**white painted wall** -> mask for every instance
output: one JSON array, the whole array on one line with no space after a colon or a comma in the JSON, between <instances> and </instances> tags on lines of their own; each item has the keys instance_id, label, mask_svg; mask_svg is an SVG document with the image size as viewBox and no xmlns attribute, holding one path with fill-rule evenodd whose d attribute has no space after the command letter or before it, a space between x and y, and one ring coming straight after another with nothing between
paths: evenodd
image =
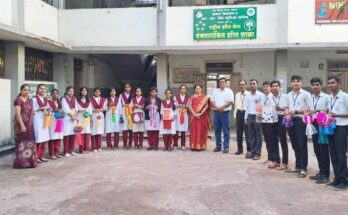
<instances>
[{"instance_id":1,"label":"white painted wall","mask_svg":"<svg viewBox=\"0 0 348 215\"><path fill-rule=\"evenodd\" d=\"M12 24L12 0L1 0L0 13L0 23L5 24L11 26Z\"/></svg>"},{"instance_id":2,"label":"white painted wall","mask_svg":"<svg viewBox=\"0 0 348 215\"><path fill-rule=\"evenodd\" d=\"M297 74L302 75L304 83L304 87L311 87L309 82L312 77L317 76L321 77L326 86L327 78L327 60L337 60L341 59L344 60L348 60L348 54L338 54L334 51L288 51L288 87L290 87L290 80L292 75ZM300 68L301 61L308 61L309 65L308 68ZM319 70L319 63L323 63L325 66L324 70Z\"/></svg>"},{"instance_id":3,"label":"white painted wall","mask_svg":"<svg viewBox=\"0 0 348 215\"><path fill-rule=\"evenodd\" d=\"M156 22L157 12L156 8L126 8L104 9L88 9L66 10L59 10L59 36L60 41L66 44L74 46L153 46L157 44Z\"/></svg>"},{"instance_id":4,"label":"white painted wall","mask_svg":"<svg viewBox=\"0 0 348 215\"><path fill-rule=\"evenodd\" d=\"M166 45L175 46L193 46L216 45L223 45L246 44L252 44L273 43L277 43L277 27L276 23L277 15L277 6L274 4L269 4L265 5L258 5L257 8L257 39L253 40L224 40L202 41L193 41L193 10L199 7L167 7L166 28ZM231 7L233 6L210 6L206 8L222 8Z\"/></svg>"},{"instance_id":5,"label":"white painted wall","mask_svg":"<svg viewBox=\"0 0 348 215\"><path fill-rule=\"evenodd\" d=\"M289 28L288 33L288 43L304 43L327 42L348 42L348 26L345 24L319 25L315 25L315 1L303 0L289 0L288 3L289 9L288 16L289 20L288 24Z\"/></svg>"},{"instance_id":6,"label":"white painted wall","mask_svg":"<svg viewBox=\"0 0 348 215\"><path fill-rule=\"evenodd\" d=\"M234 67L234 73L241 73L241 78L247 80L247 81L253 78L257 79L261 83L267 80L272 80L275 78L274 73L275 68L274 63L275 58L273 50L268 52L259 52L251 53L215 55L193 55L169 56L169 68L170 72L169 77L169 83L171 88L178 88L180 84L173 83L173 68L199 68L201 73L206 73L205 64L207 62L235 62ZM187 86L189 87L193 87L193 84Z\"/></svg>"},{"instance_id":7,"label":"white painted wall","mask_svg":"<svg viewBox=\"0 0 348 215\"><path fill-rule=\"evenodd\" d=\"M11 108L13 107L11 99L11 94L9 93L3 93L0 100L0 116L1 114L0 126L1 130L0 135L0 146L6 145L10 143L11 142L11 138L12 126L11 120L13 116L11 114ZM8 92L11 87L11 80L7 79L0 79L0 91L4 92Z\"/></svg>"},{"instance_id":8,"label":"white painted wall","mask_svg":"<svg viewBox=\"0 0 348 215\"><path fill-rule=\"evenodd\" d=\"M42 37L48 38L55 41L58 41L58 10L55 8L47 4L40 0L29 0L31 1L26 0L24 3L24 14L25 12L24 19L25 31L36 35Z\"/></svg>"}]
</instances>

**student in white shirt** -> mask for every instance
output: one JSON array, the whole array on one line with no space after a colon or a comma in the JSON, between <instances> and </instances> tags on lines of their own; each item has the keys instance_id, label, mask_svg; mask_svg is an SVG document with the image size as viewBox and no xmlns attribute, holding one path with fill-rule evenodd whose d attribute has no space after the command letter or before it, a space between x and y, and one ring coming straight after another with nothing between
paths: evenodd
<instances>
[{"instance_id":1,"label":"student in white shirt","mask_svg":"<svg viewBox=\"0 0 348 215\"><path fill-rule=\"evenodd\" d=\"M287 117L291 117L293 122L293 126L288 130L290 138L291 144L295 153L296 160L295 171L298 175L299 178L304 178L307 176L308 156L308 152L306 130L306 125L303 121L304 114L308 114L313 108L313 102L312 97L310 93L302 89L302 77L298 75L293 75L291 79L292 91L288 93L289 104Z\"/></svg>"},{"instance_id":2,"label":"student in white shirt","mask_svg":"<svg viewBox=\"0 0 348 215\"><path fill-rule=\"evenodd\" d=\"M334 172L334 181L327 185L334 186L336 190L346 190L348 185L348 179L347 158L346 154L347 148L348 124L348 94L344 93L340 88L340 79L336 76L330 76L328 79L328 87L331 93L330 96L330 102L328 107L330 115L336 119L336 127L333 135L329 136L329 145L331 160Z\"/></svg>"},{"instance_id":3,"label":"student in white shirt","mask_svg":"<svg viewBox=\"0 0 348 215\"><path fill-rule=\"evenodd\" d=\"M247 153L246 158L248 159L259 160L261 157L262 138L261 133L261 126L260 122L257 118L257 114L258 115L262 113L257 112L257 106L262 104L261 103L261 98L263 94L257 90L258 85L258 81L254 79L251 79L249 83L251 92L246 98L246 110L244 120L245 118L245 123L247 124L248 128L249 144L250 142L251 151Z\"/></svg>"},{"instance_id":4,"label":"student in white shirt","mask_svg":"<svg viewBox=\"0 0 348 215\"><path fill-rule=\"evenodd\" d=\"M229 153L230 131L230 123L229 116L234 99L233 91L226 87L226 78L219 78L219 88L214 90L211 100L211 104L214 111L214 126L215 132L216 146L213 152L217 152L221 151L222 145L221 135L222 131L224 136L223 145L223 153Z\"/></svg>"},{"instance_id":5,"label":"student in white shirt","mask_svg":"<svg viewBox=\"0 0 348 215\"><path fill-rule=\"evenodd\" d=\"M243 153L243 131L245 136L246 141L247 153L251 150L248 137L248 130L244 120L246 108L246 98L247 96L250 92L246 90L246 88L247 82L244 80L240 80L238 83L240 88L240 92L236 93L235 100L235 106L234 115L236 119L236 123L237 143L238 149L235 153L235 155L239 155Z\"/></svg>"},{"instance_id":6,"label":"student in white shirt","mask_svg":"<svg viewBox=\"0 0 348 215\"><path fill-rule=\"evenodd\" d=\"M264 140L266 144L266 148L268 155L267 159L264 163L268 165L268 168L272 169L277 168L280 164L279 160L277 159L277 155L276 151L275 142L277 142L276 129L276 122L262 122L261 124ZM263 81L263 90L264 94L261 98L261 104L263 107L270 106L275 106L272 99L271 87L271 83L269 81L265 81L264 83ZM273 114L271 117L272 117L274 121L274 118ZM262 114L261 117L263 117Z\"/></svg>"},{"instance_id":7,"label":"student in white shirt","mask_svg":"<svg viewBox=\"0 0 348 215\"><path fill-rule=\"evenodd\" d=\"M271 82L272 94L271 100L272 102L275 106L277 117L278 119L276 127L276 136L277 138L274 146L275 148L275 154L276 162L278 163L282 163L275 169L279 170L287 170L288 168L288 147L286 130L285 126L282 125L282 121L285 114L285 110L288 106L288 98L287 94L281 93L280 90L281 85L280 81L275 80ZM279 141L281 146L282 152L282 159L280 159L279 146Z\"/></svg>"},{"instance_id":8,"label":"student in white shirt","mask_svg":"<svg viewBox=\"0 0 348 215\"><path fill-rule=\"evenodd\" d=\"M329 148L328 143L318 143L319 135L319 126L316 120L313 123L318 133L312 135L313 146L316 157L318 162L319 172L314 176L310 176L309 178L316 181L316 183L321 184L328 183L330 174L330 163ZM319 112L327 112L327 107L329 103L329 97L326 93L322 92L322 79L319 77L315 77L310 80L312 92L312 96L314 108L312 112L313 117L315 118Z\"/></svg>"}]
</instances>

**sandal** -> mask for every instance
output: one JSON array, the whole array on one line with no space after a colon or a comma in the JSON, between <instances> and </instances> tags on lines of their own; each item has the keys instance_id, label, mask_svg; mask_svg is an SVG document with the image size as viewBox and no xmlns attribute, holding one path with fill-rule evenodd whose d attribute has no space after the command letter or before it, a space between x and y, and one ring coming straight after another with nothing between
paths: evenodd
<instances>
[{"instance_id":1,"label":"sandal","mask_svg":"<svg viewBox=\"0 0 348 215\"><path fill-rule=\"evenodd\" d=\"M280 166L281 165L275 162L274 162L268 165L269 170L270 169L274 169Z\"/></svg>"}]
</instances>

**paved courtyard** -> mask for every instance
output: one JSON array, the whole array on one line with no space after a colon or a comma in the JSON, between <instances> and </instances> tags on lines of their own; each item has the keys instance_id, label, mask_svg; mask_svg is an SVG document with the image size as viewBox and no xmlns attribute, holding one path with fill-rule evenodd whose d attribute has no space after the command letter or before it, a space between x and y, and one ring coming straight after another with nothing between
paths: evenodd
<instances>
[{"instance_id":1,"label":"paved courtyard","mask_svg":"<svg viewBox=\"0 0 348 215\"><path fill-rule=\"evenodd\" d=\"M219 214L301 214L312 215L325 214L348 215L348 191L336 191L324 185L318 185L307 179L298 179L294 173L287 173L269 169L259 161L246 160L243 156L234 156L234 146L229 154L213 153L211 144L209 150L204 152L179 151L167 152L160 151L156 152L139 151L131 150L106 151L62 159L42 164L36 169L16 170L12 169L12 156L4 156L0 160L0 214L95 214L149 214L153 215L160 214L186 215L193 214L204 215ZM310 146L310 174L314 173L316 163ZM293 153L290 149L290 157L293 162Z\"/></svg>"}]
</instances>

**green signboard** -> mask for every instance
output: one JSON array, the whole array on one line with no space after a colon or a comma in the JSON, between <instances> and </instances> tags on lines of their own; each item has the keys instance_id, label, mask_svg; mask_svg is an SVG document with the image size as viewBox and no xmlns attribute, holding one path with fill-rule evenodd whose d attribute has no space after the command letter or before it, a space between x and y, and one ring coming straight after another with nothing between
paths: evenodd
<instances>
[{"instance_id":1,"label":"green signboard","mask_svg":"<svg viewBox=\"0 0 348 215\"><path fill-rule=\"evenodd\" d=\"M246 39L256 39L257 33L257 7L239 7L237 8L226 8L204 9L195 9L193 12L193 28L194 40L223 40Z\"/></svg>"}]
</instances>

